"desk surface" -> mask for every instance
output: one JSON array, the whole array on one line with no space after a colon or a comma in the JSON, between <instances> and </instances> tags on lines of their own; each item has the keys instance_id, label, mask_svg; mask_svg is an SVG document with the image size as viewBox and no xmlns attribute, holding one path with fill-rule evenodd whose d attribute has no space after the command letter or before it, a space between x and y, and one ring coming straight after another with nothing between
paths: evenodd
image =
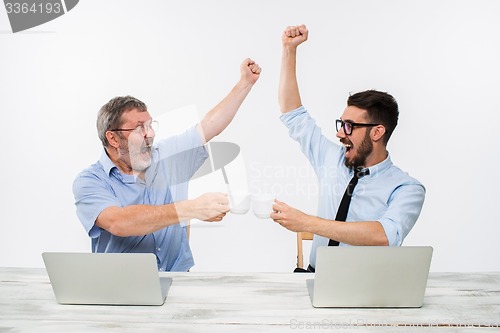
<instances>
[{"instance_id":1,"label":"desk surface","mask_svg":"<svg viewBox=\"0 0 500 333\"><path fill-rule=\"evenodd\" d=\"M500 327L500 273L430 273L423 307L416 309L318 309L312 308L305 281L312 273L160 273L174 278L167 300L163 306L100 306L60 305L56 301L45 269L13 268L0 268L0 332L100 332L105 331L128 332L276 332L319 332L333 330L337 332L422 332L426 331L447 332L498 332Z\"/></svg>"}]
</instances>

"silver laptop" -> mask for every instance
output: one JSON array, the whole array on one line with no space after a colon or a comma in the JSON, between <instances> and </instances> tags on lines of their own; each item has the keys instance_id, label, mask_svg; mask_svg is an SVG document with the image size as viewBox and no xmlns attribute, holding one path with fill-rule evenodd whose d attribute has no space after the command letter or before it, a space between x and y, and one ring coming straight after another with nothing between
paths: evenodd
<instances>
[{"instance_id":1,"label":"silver laptop","mask_svg":"<svg viewBox=\"0 0 500 333\"><path fill-rule=\"evenodd\" d=\"M429 246L413 246L393 247L371 246L329 247L325 246L317 248L315 274L315 279L306 280L313 307L422 307L430 266L433 248Z\"/></svg>"},{"instance_id":2,"label":"silver laptop","mask_svg":"<svg viewBox=\"0 0 500 333\"><path fill-rule=\"evenodd\" d=\"M66 253L46 252L42 255L55 296L58 302L62 304L129 305L163 305L173 279L159 276L155 254L149 253Z\"/></svg>"}]
</instances>

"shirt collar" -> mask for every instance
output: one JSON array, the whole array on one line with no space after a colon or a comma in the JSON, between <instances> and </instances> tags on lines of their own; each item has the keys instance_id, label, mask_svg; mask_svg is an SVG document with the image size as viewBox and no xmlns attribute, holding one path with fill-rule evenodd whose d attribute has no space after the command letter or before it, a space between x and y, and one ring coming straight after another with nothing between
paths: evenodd
<instances>
[{"instance_id":1,"label":"shirt collar","mask_svg":"<svg viewBox=\"0 0 500 333\"><path fill-rule=\"evenodd\" d=\"M109 177L111 173L115 168L117 169L116 165L113 163L107 154L106 149L103 149L101 156L99 160L104 170Z\"/></svg>"},{"instance_id":2,"label":"shirt collar","mask_svg":"<svg viewBox=\"0 0 500 333\"><path fill-rule=\"evenodd\" d=\"M393 164L389 154L388 152L385 160L379 163L368 168L370 170L370 174L365 177L377 177L378 175L383 173L393 166Z\"/></svg>"},{"instance_id":3,"label":"shirt collar","mask_svg":"<svg viewBox=\"0 0 500 333\"><path fill-rule=\"evenodd\" d=\"M108 177L111 177L111 174L115 171L118 178L125 182L126 183L134 183L138 182L140 183L144 183L146 182L141 179L140 179L134 175L132 175L122 174L114 163L109 157L105 149L103 149L101 156L99 160L99 161ZM150 168L148 168L148 172Z\"/></svg>"}]
</instances>

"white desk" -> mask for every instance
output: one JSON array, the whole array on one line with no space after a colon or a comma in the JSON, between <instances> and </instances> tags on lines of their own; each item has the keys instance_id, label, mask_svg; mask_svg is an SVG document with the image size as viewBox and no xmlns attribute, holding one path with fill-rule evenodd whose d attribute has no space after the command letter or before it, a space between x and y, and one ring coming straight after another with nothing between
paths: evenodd
<instances>
[{"instance_id":1,"label":"white desk","mask_svg":"<svg viewBox=\"0 0 500 333\"><path fill-rule=\"evenodd\" d=\"M305 282L312 274L298 273L161 273L174 278L166 303L162 306L95 306L61 305L56 302L47 274L44 269L14 268L0 268L0 332L111 332L132 332L137 333L162 332L328 332L500 332L500 273L431 273L429 279L423 308L414 309L317 309L312 307Z\"/></svg>"}]
</instances>

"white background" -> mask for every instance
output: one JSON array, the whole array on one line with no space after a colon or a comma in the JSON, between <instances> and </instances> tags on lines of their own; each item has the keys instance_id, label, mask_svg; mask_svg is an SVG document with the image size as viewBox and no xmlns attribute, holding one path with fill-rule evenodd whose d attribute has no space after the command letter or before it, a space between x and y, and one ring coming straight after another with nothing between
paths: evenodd
<instances>
[{"instance_id":1,"label":"white background","mask_svg":"<svg viewBox=\"0 0 500 333\"><path fill-rule=\"evenodd\" d=\"M403 244L434 246L433 271L500 271L499 173L496 168L499 163L500 2L492 0L448 1L347 0L341 1L256 1L212 0L164 1L84 0L65 15L53 21L21 33L12 34L5 9L0 8L1 175L0 266L42 267L42 251L90 251L90 241L75 215L71 184L77 173L98 159L102 149L96 135L95 120L98 109L113 96L131 94L146 102L154 117L162 118L161 128L185 128L185 120L199 118L228 93L239 77L239 65L246 56L255 59L263 68L262 75L229 128L215 140L238 143L242 152L232 166L231 179L254 192L272 190L279 199L314 215L317 200L315 177L302 154L281 123L277 97L282 31L287 25L306 24L310 30L310 40L299 48L298 71L302 100L327 135L335 140L334 120L342 113L348 93L371 88L391 92L400 104L400 123L388 146L393 162L425 184L428 193L420 219ZM190 239L196 262L193 271L292 271L295 265L295 235L269 220L256 219L251 213L242 216L230 215L220 224L193 223ZM203 191L225 190L220 172L203 187ZM173 111L185 107L198 110L198 115Z\"/></svg>"}]
</instances>

